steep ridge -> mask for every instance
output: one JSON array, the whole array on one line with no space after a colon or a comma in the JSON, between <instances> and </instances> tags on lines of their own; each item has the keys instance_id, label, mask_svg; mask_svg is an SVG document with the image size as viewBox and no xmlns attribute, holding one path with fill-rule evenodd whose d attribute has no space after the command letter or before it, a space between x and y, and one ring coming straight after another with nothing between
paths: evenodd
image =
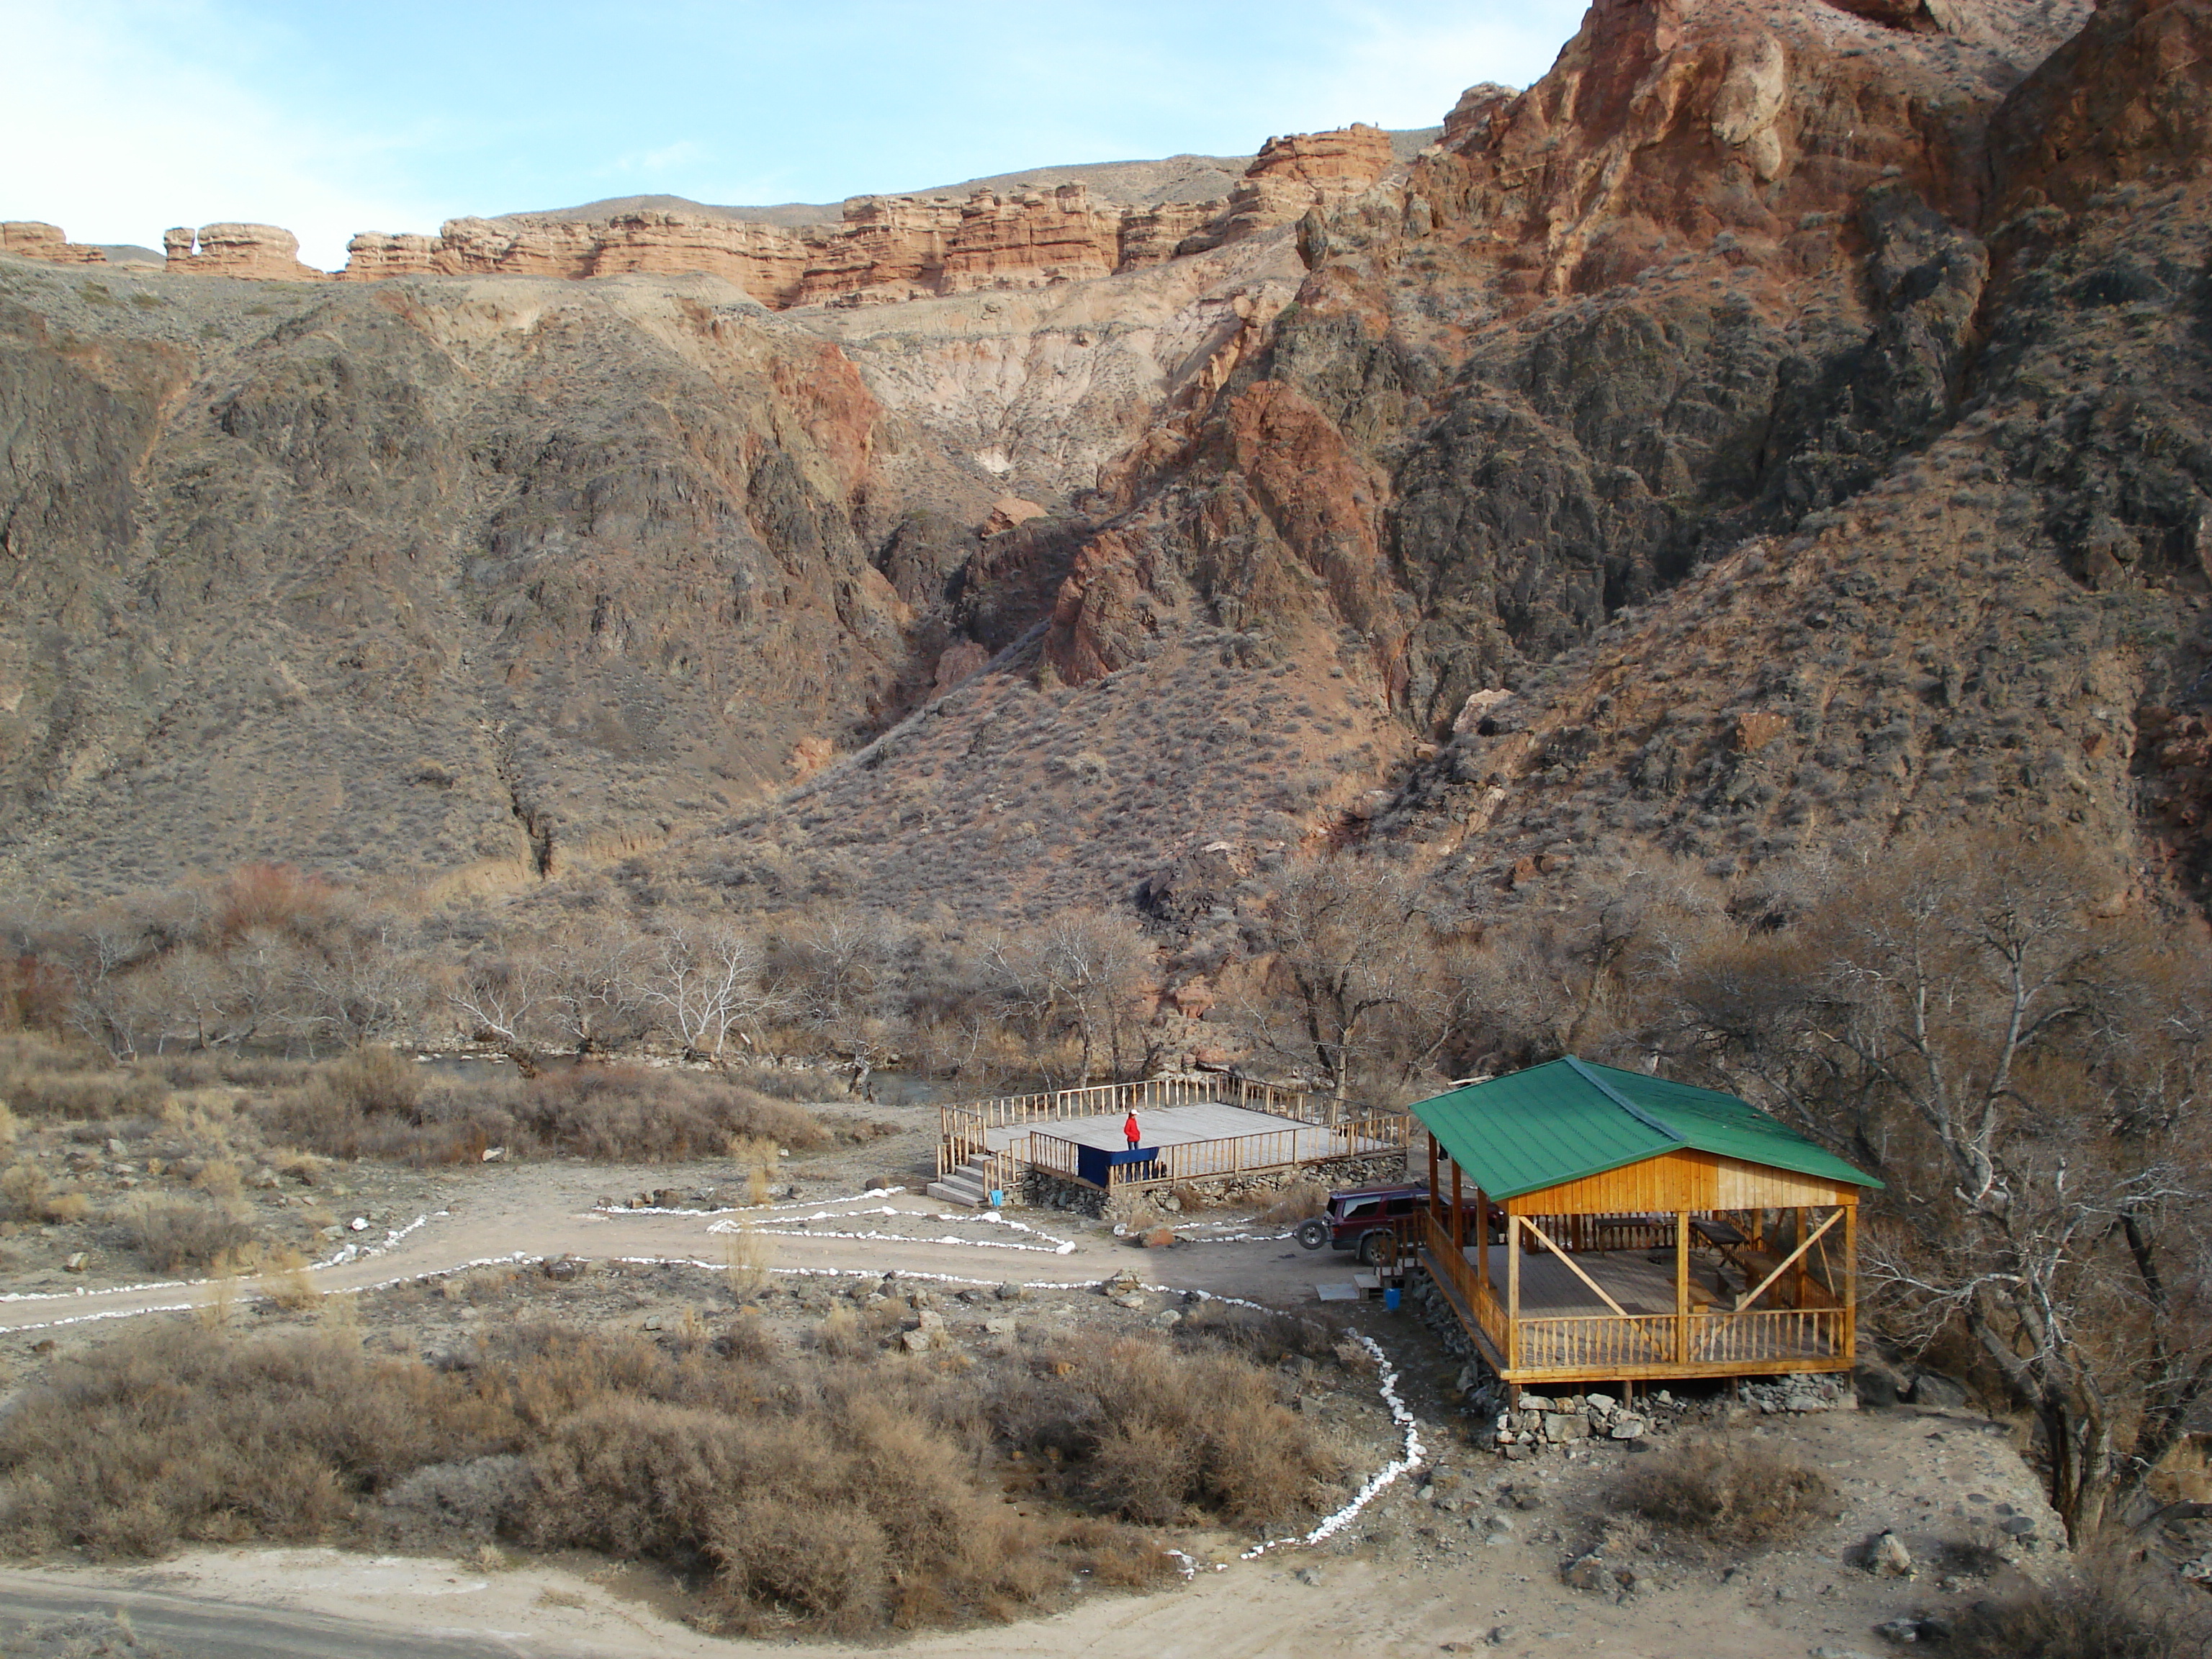
<instances>
[{"instance_id":1,"label":"steep ridge","mask_svg":"<svg viewBox=\"0 0 2212 1659\"><path fill-rule=\"evenodd\" d=\"M976 864L986 891L1133 893L1121 837L1153 842L1155 871L1214 848L1230 884L1314 836L1364 835L1435 860L1471 903L1514 902L1587 860L1652 845L1742 878L1777 854L1946 822L2069 818L2132 845L2139 791L2163 814L2146 858L2190 864L2207 746L2202 714L2166 707L2202 668L2201 446L2188 424L2206 369L2194 232L2197 6L2087 5L1874 7L1619 3L1597 5L1552 73L1522 95L1477 88L1408 179L1302 222L1303 290L1215 392L1146 435L1077 537L1034 661L977 687L734 838L757 848L835 822L841 879L877 898L925 903L945 872L912 799L917 774L956 811L956 836L1020 830L1021 857ZM2063 234L2024 194L2039 169L2083 179ZM1111 705L1186 714L1166 739L1132 738L1091 696L1111 686ZM2164 763L2138 750L2137 711L2167 737ZM1256 666L1290 697L1240 707ZM2130 420L2160 435L2136 457L2115 426ZM902 772L896 744L927 752Z\"/></svg>"},{"instance_id":2,"label":"steep ridge","mask_svg":"<svg viewBox=\"0 0 2212 1659\"><path fill-rule=\"evenodd\" d=\"M1223 343L1222 319L1287 300L1297 264L1284 230L1103 283L836 314L847 342L776 319L726 283L696 276L573 283L507 278L295 288L112 270L94 283L48 263L0 265L0 428L13 433L0 474L0 537L13 568L0 608L0 860L19 891L106 891L242 859L277 856L345 876L514 883L636 852L801 776L988 656L995 599L961 573L1036 536L1013 526L1083 489Z\"/></svg>"},{"instance_id":3,"label":"steep ridge","mask_svg":"<svg viewBox=\"0 0 2212 1659\"><path fill-rule=\"evenodd\" d=\"M1549 75L1523 93L1478 86L1403 174L1291 144L1196 232L1156 224L1163 261L994 229L1005 272L913 263L893 234L834 280L875 304L771 313L713 276L409 278L293 290L211 280L125 306L82 300L66 266L2 266L13 431L0 522L18 567L0 663L9 868L97 888L255 852L336 867L519 880L625 858L628 878L703 881L740 907L849 898L998 916L1120 900L1183 923L1232 921L1237 886L1304 843L1358 838L1431 865L1470 906L1524 902L1587 864L1651 848L1695 859L1756 901L1770 860L1953 822L2073 820L2196 883L2212 876L2207 559L2212 476L2200 435L2207 379L2203 0L1600 0Z\"/></svg>"}]
</instances>

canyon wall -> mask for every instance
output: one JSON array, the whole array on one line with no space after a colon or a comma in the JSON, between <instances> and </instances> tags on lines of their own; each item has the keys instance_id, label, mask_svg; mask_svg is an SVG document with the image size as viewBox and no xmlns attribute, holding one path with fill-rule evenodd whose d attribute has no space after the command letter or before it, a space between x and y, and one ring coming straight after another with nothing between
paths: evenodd
<instances>
[{"instance_id":1,"label":"canyon wall","mask_svg":"<svg viewBox=\"0 0 2212 1659\"><path fill-rule=\"evenodd\" d=\"M578 280L617 275L700 273L724 277L771 309L811 305L882 304L979 291L1036 289L1090 280L1224 246L1347 199L1377 183L1394 164L1388 133L1358 124L1342 131L1269 138L1228 199L1136 206L1096 198L1082 185L968 197L860 197L844 204L841 225L791 228L709 214L640 210L587 221L540 216L448 220L436 235L364 231L349 240L344 270L325 274L300 262L296 238L277 226L229 222L169 229L163 240L168 273L261 280L374 282L405 276L514 276ZM0 253L67 263L100 263L100 251L66 243L54 226L12 222L0 228Z\"/></svg>"},{"instance_id":2,"label":"canyon wall","mask_svg":"<svg viewBox=\"0 0 2212 1659\"><path fill-rule=\"evenodd\" d=\"M448 221L435 237L367 232L352 239L342 280L358 283L406 275L518 275L576 279L631 273L697 271L726 278L771 308L820 304L881 304L988 289L1012 290L1086 281L1222 246L1354 196L1382 179L1394 162L1387 133L1358 124L1342 131L1269 139L1228 200L1136 206L1095 198L1083 185L967 198L862 197L846 203L841 226L788 228L708 215L641 210L586 222L539 216Z\"/></svg>"},{"instance_id":3,"label":"canyon wall","mask_svg":"<svg viewBox=\"0 0 2212 1659\"><path fill-rule=\"evenodd\" d=\"M61 228L40 222L0 222L0 255L69 264L100 264L107 263L105 252L98 247L67 242Z\"/></svg>"},{"instance_id":4,"label":"canyon wall","mask_svg":"<svg viewBox=\"0 0 2212 1659\"><path fill-rule=\"evenodd\" d=\"M219 222L198 228L176 227L163 233L165 270L169 273L259 280L323 281L328 275L299 261L297 237L279 227L257 223Z\"/></svg>"}]
</instances>

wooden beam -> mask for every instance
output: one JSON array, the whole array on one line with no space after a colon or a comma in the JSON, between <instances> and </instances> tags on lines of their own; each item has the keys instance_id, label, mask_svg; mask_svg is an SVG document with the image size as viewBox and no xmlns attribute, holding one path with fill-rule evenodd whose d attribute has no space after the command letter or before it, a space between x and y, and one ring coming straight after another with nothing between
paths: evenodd
<instances>
[{"instance_id":1,"label":"wooden beam","mask_svg":"<svg viewBox=\"0 0 2212 1659\"><path fill-rule=\"evenodd\" d=\"M1463 1249L1464 1243L1462 1172L1461 1167L1455 1159L1452 1164L1451 1204L1451 1237L1455 1249Z\"/></svg>"},{"instance_id":2,"label":"wooden beam","mask_svg":"<svg viewBox=\"0 0 2212 1659\"><path fill-rule=\"evenodd\" d=\"M1524 1220L1522 1224L1534 1237L1555 1255L1619 1317L1627 1319L1632 1317L1583 1269L1566 1251L1562 1250L1533 1220Z\"/></svg>"},{"instance_id":3,"label":"wooden beam","mask_svg":"<svg viewBox=\"0 0 2212 1659\"><path fill-rule=\"evenodd\" d=\"M1519 1360L1520 1334L1520 1261L1519 1231L1522 1219L1509 1209L1507 1224L1508 1316L1507 1357L1510 1367L1517 1367Z\"/></svg>"},{"instance_id":4,"label":"wooden beam","mask_svg":"<svg viewBox=\"0 0 2212 1659\"><path fill-rule=\"evenodd\" d=\"M1478 1267L1479 1280L1486 1294L1492 1294L1489 1266L1490 1205L1486 1193L1479 1186L1476 1192Z\"/></svg>"},{"instance_id":5,"label":"wooden beam","mask_svg":"<svg viewBox=\"0 0 2212 1659\"><path fill-rule=\"evenodd\" d=\"M1841 1344L1842 1358L1855 1360L1856 1345L1856 1203L1845 1206L1845 1232L1843 1249L1844 1258L1842 1296L1844 1305L1844 1336Z\"/></svg>"},{"instance_id":6,"label":"wooden beam","mask_svg":"<svg viewBox=\"0 0 2212 1659\"><path fill-rule=\"evenodd\" d=\"M1431 1215L1440 1215L1437 1201L1438 1194L1438 1151L1436 1139L1432 1131L1426 1132L1429 1206Z\"/></svg>"},{"instance_id":7,"label":"wooden beam","mask_svg":"<svg viewBox=\"0 0 2212 1659\"><path fill-rule=\"evenodd\" d=\"M1804 1212L1801 1207L1798 1231L1802 1238L1790 1255L1785 1258L1756 1286L1746 1291L1735 1303L1734 1311L1741 1312L1780 1277L1794 1266L1799 1266L1800 1304L1802 1308L1803 1276L1802 1260L1814 1243L1848 1212L1851 1206L1841 1206L1808 1236L1805 1235Z\"/></svg>"},{"instance_id":8,"label":"wooden beam","mask_svg":"<svg viewBox=\"0 0 2212 1659\"><path fill-rule=\"evenodd\" d=\"M1687 1365L1689 1358L1688 1294L1689 1272L1689 1212L1684 1211L1676 1213L1676 1364Z\"/></svg>"}]
</instances>

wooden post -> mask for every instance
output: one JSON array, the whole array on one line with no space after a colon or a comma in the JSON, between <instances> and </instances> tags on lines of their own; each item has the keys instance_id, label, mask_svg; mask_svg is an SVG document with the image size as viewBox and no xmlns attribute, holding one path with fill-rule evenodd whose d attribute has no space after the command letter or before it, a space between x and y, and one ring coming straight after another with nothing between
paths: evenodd
<instances>
[{"instance_id":1,"label":"wooden post","mask_svg":"<svg viewBox=\"0 0 2212 1659\"><path fill-rule=\"evenodd\" d=\"M1686 1365L1689 1362L1689 1212L1677 1212L1675 1309L1676 1364Z\"/></svg>"},{"instance_id":2,"label":"wooden post","mask_svg":"<svg viewBox=\"0 0 2212 1659\"><path fill-rule=\"evenodd\" d=\"M1792 1305L1800 1310L1807 1306L1809 1251L1804 1251L1799 1255L1795 1277L1795 1286ZM1810 1211L1808 1206L1800 1206L1796 1212L1796 1231L1793 1245L1802 1247L1806 1243L1810 1226Z\"/></svg>"},{"instance_id":3,"label":"wooden post","mask_svg":"<svg viewBox=\"0 0 2212 1659\"><path fill-rule=\"evenodd\" d=\"M1845 1210L1842 1293L1843 1312L1839 1358L1855 1361L1856 1349L1856 1203L1853 1201L1847 1204Z\"/></svg>"},{"instance_id":4,"label":"wooden post","mask_svg":"<svg viewBox=\"0 0 2212 1659\"><path fill-rule=\"evenodd\" d=\"M1451 1237L1455 1249L1464 1249L1462 1172L1461 1167L1455 1159L1452 1164L1452 1185Z\"/></svg>"},{"instance_id":5,"label":"wooden post","mask_svg":"<svg viewBox=\"0 0 2212 1659\"><path fill-rule=\"evenodd\" d=\"M1431 1215L1441 1220L1438 1194L1439 1176L1437 1145L1433 1131L1426 1133L1427 1146L1428 1184L1429 1206Z\"/></svg>"},{"instance_id":6,"label":"wooden post","mask_svg":"<svg viewBox=\"0 0 2212 1659\"><path fill-rule=\"evenodd\" d=\"M1508 1209L1507 1227L1508 1316L1506 1338L1506 1355L1509 1370L1518 1367L1519 1356L1520 1285L1520 1218Z\"/></svg>"},{"instance_id":7,"label":"wooden post","mask_svg":"<svg viewBox=\"0 0 2212 1659\"><path fill-rule=\"evenodd\" d=\"M1478 1187L1476 1195L1476 1209L1479 1282L1486 1295L1492 1294L1489 1270L1489 1258L1490 1206L1486 1194Z\"/></svg>"}]
</instances>

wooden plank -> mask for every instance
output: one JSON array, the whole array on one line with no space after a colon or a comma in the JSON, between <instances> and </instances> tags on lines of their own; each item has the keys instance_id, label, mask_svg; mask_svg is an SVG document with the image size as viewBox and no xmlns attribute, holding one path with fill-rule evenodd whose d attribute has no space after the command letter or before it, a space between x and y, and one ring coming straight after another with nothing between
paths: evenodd
<instances>
[{"instance_id":1,"label":"wooden plank","mask_svg":"<svg viewBox=\"0 0 2212 1659\"><path fill-rule=\"evenodd\" d=\"M1532 1219L1523 1218L1522 1224L1548 1249L1556 1256L1618 1316L1625 1319L1630 1316L1611 1296L1540 1227Z\"/></svg>"},{"instance_id":2,"label":"wooden plank","mask_svg":"<svg viewBox=\"0 0 2212 1659\"><path fill-rule=\"evenodd\" d=\"M1745 1310L1792 1265L1801 1262L1814 1243L1839 1220L1846 1211L1840 1207L1808 1237L1804 1235L1804 1225L1802 1213L1799 1225L1800 1241L1789 1256L1785 1258L1754 1288L1748 1290L1735 1302L1735 1310L1740 1313ZM1802 1284L1799 1300L1801 1307L1803 1300Z\"/></svg>"}]
</instances>

